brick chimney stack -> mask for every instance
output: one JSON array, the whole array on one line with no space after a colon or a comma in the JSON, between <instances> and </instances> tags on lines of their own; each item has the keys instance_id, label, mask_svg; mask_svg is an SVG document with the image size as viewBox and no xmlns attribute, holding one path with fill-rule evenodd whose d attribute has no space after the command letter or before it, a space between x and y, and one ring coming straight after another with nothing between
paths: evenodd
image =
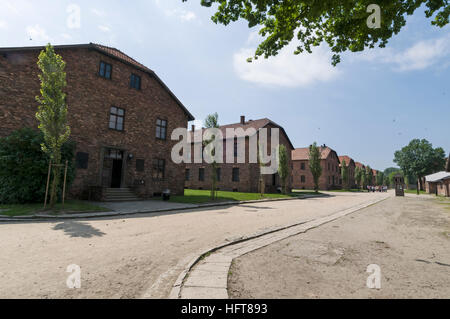
<instances>
[{"instance_id":1,"label":"brick chimney stack","mask_svg":"<svg viewBox=\"0 0 450 319\"><path fill-rule=\"evenodd\" d=\"M245 116L241 116L241 124L244 125L245 123Z\"/></svg>"},{"instance_id":2,"label":"brick chimney stack","mask_svg":"<svg viewBox=\"0 0 450 319\"><path fill-rule=\"evenodd\" d=\"M192 132L195 132L195 127L196 129L195 125L192 125Z\"/></svg>"}]
</instances>

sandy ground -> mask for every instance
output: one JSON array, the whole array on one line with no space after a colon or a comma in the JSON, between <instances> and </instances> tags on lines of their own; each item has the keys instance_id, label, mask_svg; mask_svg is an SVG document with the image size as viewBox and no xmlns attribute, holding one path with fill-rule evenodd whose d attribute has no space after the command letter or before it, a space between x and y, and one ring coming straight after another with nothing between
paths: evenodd
<instances>
[{"instance_id":1,"label":"sandy ground","mask_svg":"<svg viewBox=\"0 0 450 319\"><path fill-rule=\"evenodd\" d=\"M191 259L192 255L212 246L223 244L235 239L332 214L336 212L386 195L364 193L366 194L335 194L335 197L263 203L189 211L176 213L155 215L138 215L132 218L122 219L75 220L62 222L22 223L0 224L0 298L139 298L143 296L154 298L167 298L173 284L180 273L175 267L186 264ZM81 289L71 290L66 287L66 280L69 275L66 271L67 265L75 264L81 267Z\"/></svg>"},{"instance_id":2,"label":"sandy ground","mask_svg":"<svg viewBox=\"0 0 450 319\"><path fill-rule=\"evenodd\" d=\"M450 298L450 200L446 205L428 196L408 196L404 198L393 198L302 234L292 237L238 258L233 262L229 278L229 295L233 298L401 298ZM381 267L381 289L368 289L366 284L368 276L367 266L375 263Z\"/></svg>"}]
</instances>

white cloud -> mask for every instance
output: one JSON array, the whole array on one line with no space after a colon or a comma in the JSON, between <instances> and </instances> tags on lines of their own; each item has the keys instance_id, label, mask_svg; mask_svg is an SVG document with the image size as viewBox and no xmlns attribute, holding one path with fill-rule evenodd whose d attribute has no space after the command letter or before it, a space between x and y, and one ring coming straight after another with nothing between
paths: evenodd
<instances>
[{"instance_id":1,"label":"white cloud","mask_svg":"<svg viewBox=\"0 0 450 319\"><path fill-rule=\"evenodd\" d=\"M196 16L194 12L190 11L185 11L180 15L180 19L183 21L190 21L196 19Z\"/></svg>"},{"instance_id":2,"label":"white cloud","mask_svg":"<svg viewBox=\"0 0 450 319\"><path fill-rule=\"evenodd\" d=\"M7 25L6 21L0 20L0 29L7 29Z\"/></svg>"},{"instance_id":3,"label":"white cloud","mask_svg":"<svg viewBox=\"0 0 450 319\"><path fill-rule=\"evenodd\" d=\"M39 25L34 25L36 26L28 26L26 29L27 34L32 40L39 41L49 41L50 39L51 38L47 35L46 30Z\"/></svg>"},{"instance_id":4,"label":"white cloud","mask_svg":"<svg viewBox=\"0 0 450 319\"><path fill-rule=\"evenodd\" d=\"M253 48L243 48L234 55L234 69L238 76L243 80L259 84L271 86L294 87L305 87L314 83L331 81L339 75L339 70L331 65L331 53L323 47L314 48L312 55L306 52L299 55L294 55L295 46L290 45L282 50L277 56L268 59L260 58L248 64L247 58L252 57L256 49ZM250 34L249 41L254 39L254 35Z\"/></svg>"},{"instance_id":5,"label":"white cloud","mask_svg":"<svg viewBox=\"0 0 450 319\"><path fill-rule=\"evenodd\" d=\"M99 17L104 17L106 16L106 12L105 11L94 8L92 8L91 11L93 14Z\"/></svg>"},{"instance_id":6,"label":"white cloud","mask_svg":"<svg viewBox=\"0 0 450 319\"><path fill-rule=\"evenodd\" d=\"M111 31L110 27L103 25L99 25L98 27L100 31L105 32L109 32Z\"/></svg>"},{"instance_id":7,"label":"white cloud","mask_svg":"<svg viewBox=\"0 0 450 319\"><path fill-rule=\"evenodd\" d=\"M384 48L373 50L360 54L359 58L363 60L388 64L393 65L393 69L400 72L426 69L440 62L445 62L450 54L450 34L440 38L420 41L412 46L402 51L395 50L388 48Z\"/></svg>"}]
</instances>

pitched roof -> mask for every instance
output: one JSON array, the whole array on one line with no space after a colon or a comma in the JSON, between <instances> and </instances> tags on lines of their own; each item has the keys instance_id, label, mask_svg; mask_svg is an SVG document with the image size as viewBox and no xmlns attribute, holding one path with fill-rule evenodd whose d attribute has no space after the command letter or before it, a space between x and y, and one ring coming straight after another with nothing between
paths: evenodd
<instances>
[{"instance_id":1,"label":"pitched roof","mask_svg":"<svg viewBox=\"0 0 450 319\"><path fill-rule=\"evenodd\" d=\"M428 182L438 182L442 180L450 179L450 172L437 172L439 173L432 174L425 177L427 183Z\"/></svg>"},{"instance_id":2,"label":"pitched roof","mask_svg":"<svg viewBox=\"0 0 450 319\"><path fill-rule=\"evenodd\" d=\"M94 43L90 43L88 44L60 45L52 46L57 50L82 48L95 50L114 59L116 59L124 63L132 66L148 74L156 80L169 94L173 98L177 104L181 107L188 117L189 121L196 119L194 117L187 109L182 103L161 79L157 76L155 72L124 53L118 49ZM0 48L0 52L7 53L7 52L28 51L39 51L44 49L44 46L38 46L34 47L22 47Z\"/></svg>"},{"instance_id":3,"label":"pitched roof","mask_svg":"<svg viewBox=\"0 0 450 319\"><path fill-rule=\"evenodd\" d=\"M305 147L307 148L298 148L293 150L292 153L292 160L309 160L309 147ZM331 153L335 151L328 147L319 147L319 148L321 155L321 159L323 160L327 158Z\"/></svg>"},{"instance_id":4,"label":"pitched roof","mask_svg":"<svg viewBox=\"0 0 450 319\"><path fill-rule=\"evenodd\" d=\"M339 156L339 161L340 159L341 164L345 161L347 166L353 162L354 164L354 160L348 156L346 155L342 156Z\"/></svg>"},{"instance_id":5,"label":"pitched roof","mask_svg":"<svg viewBox=\"0 0 450 319\"><path fill-rule=\"evenodd\" d=\"M236 123L219 126L219 128L222 132L223 136L226 137L226 130L228 129L232 129L241 128L245 131L252 128L256 130L256 132L263 128L271 124L272 125L280 129L285 135L292 149L294 148L293 145L290 140L284 129L284 128L267 118L262 118L264 119L252 120L246 121L244 124L240 123ZM202 132L203 132L207 129L203 128L202 128ZM193 134L192 130L191 132L191 136ZM201 130L197 130L196 132L200 131Z\"/></svg>"},{"instance_id":6,"label":"pitched roof","mask_svg":"<svg viewBox=\"0 0 450 319\"><path fill-rule=\"evenodd\" d=\"M355 165L360 168L365 168L365 165L359 162L355 162Z\"/></svg>"}]
</instances>

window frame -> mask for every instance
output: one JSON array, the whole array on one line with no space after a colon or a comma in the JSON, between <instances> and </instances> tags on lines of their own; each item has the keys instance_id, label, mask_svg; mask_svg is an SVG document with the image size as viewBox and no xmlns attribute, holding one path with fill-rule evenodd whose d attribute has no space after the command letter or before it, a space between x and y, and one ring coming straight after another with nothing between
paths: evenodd
<instances>
[{"instance_id":1,"label":"window frame","mask_svg":"<svg viewBox=\"0 0 450 319\"><path fill-rule=\"evenodd\" d=\"M110 107L109 114L108 128L111 130L117 131L120 132L124 132L125 130L125 122L126 110L124 109L113 105L113 106ZM122 129L118 129L118 118L122 118ZM111 127L111 122L112 124L111 117L114 116L115 116L115 127ZM112 109L115 108L116 110L116 114L112 113ZM120 116L119 111L123 111L123 115L121 115Z\"/></svg>"},{"instance_id":2,"label":"window frame","mask_svg":"<svg viewBox=\"0 0 450 319\"><path fill-rule=\"evenodd\" d=\"M232 170L232 182L240 182L240 169L235 167ZM236 176L235 177L235 172L237 172L237 178L235 178Z\"/></svg>"},{"instance_id":3,"label":"window frame","mask_svg":"<svg viewBox=\"0 0 450 319\"><path fill-rule=\"evenodd\" d=\"M101 60L99 64L99 68L98 73L99 77L109 80L112 80L112 74L113 68L112 64L106 62L102 60ZM110 77L106 77L106 71L108 66L110 67L109 76ZM103 64L105 67L103 76L101 73L102 67L102 66Z\"/></svg>"},{"instance_id":4,"label":"window frame","mask_svg":"<svg viewBox=\"0 0 450 319\"><path fill-rule=\"evenodd\" d=\"M130 78L130 88L135 89L139 91L141 90L142 79L141 76L138 75L134 73L131 73ZM138 79L138 87L136 87L136 79Z\"/></svg>"},{"instance_id":5,"label":"window frame","mask_svg":"<svg viewBox=\"0 0 450 319\"><path fill-rule=\"evenodd\" d=\"M163 141L167 141L168 125L168 121L167 119L157 118L156 123L156 130L155 135L157 140ZM164 138L160 135L162 135L162 129L164 129ZM165 126L162 125L163 121L165 124ZM162 124L158 124L158 120L160 123ZM158 131L159 133L160 136L158 136Z\"/></svg>"},{"instance_id":6,"label":"window frame","mask_svg":"<svg viewBox=\"0 0 450 319\"><path fill-rule=\"evenodd\" d=\"M205 180L205 168L199 168L198 175L198 181L200 182L204 182Z\"/></svg>"},{"instance_id":7,"label":"window frame","mask_svg":"<svg viewBox=\"0 0 450 319\"><path fill-rule=\"evenodd\" d=\"M152 179L156 181L161 181L165 180L166 175L165 170L166 172L166 160L164 159L159 158L155 158L153 159L152 168Z\"/></svg>"}]
</instances>

